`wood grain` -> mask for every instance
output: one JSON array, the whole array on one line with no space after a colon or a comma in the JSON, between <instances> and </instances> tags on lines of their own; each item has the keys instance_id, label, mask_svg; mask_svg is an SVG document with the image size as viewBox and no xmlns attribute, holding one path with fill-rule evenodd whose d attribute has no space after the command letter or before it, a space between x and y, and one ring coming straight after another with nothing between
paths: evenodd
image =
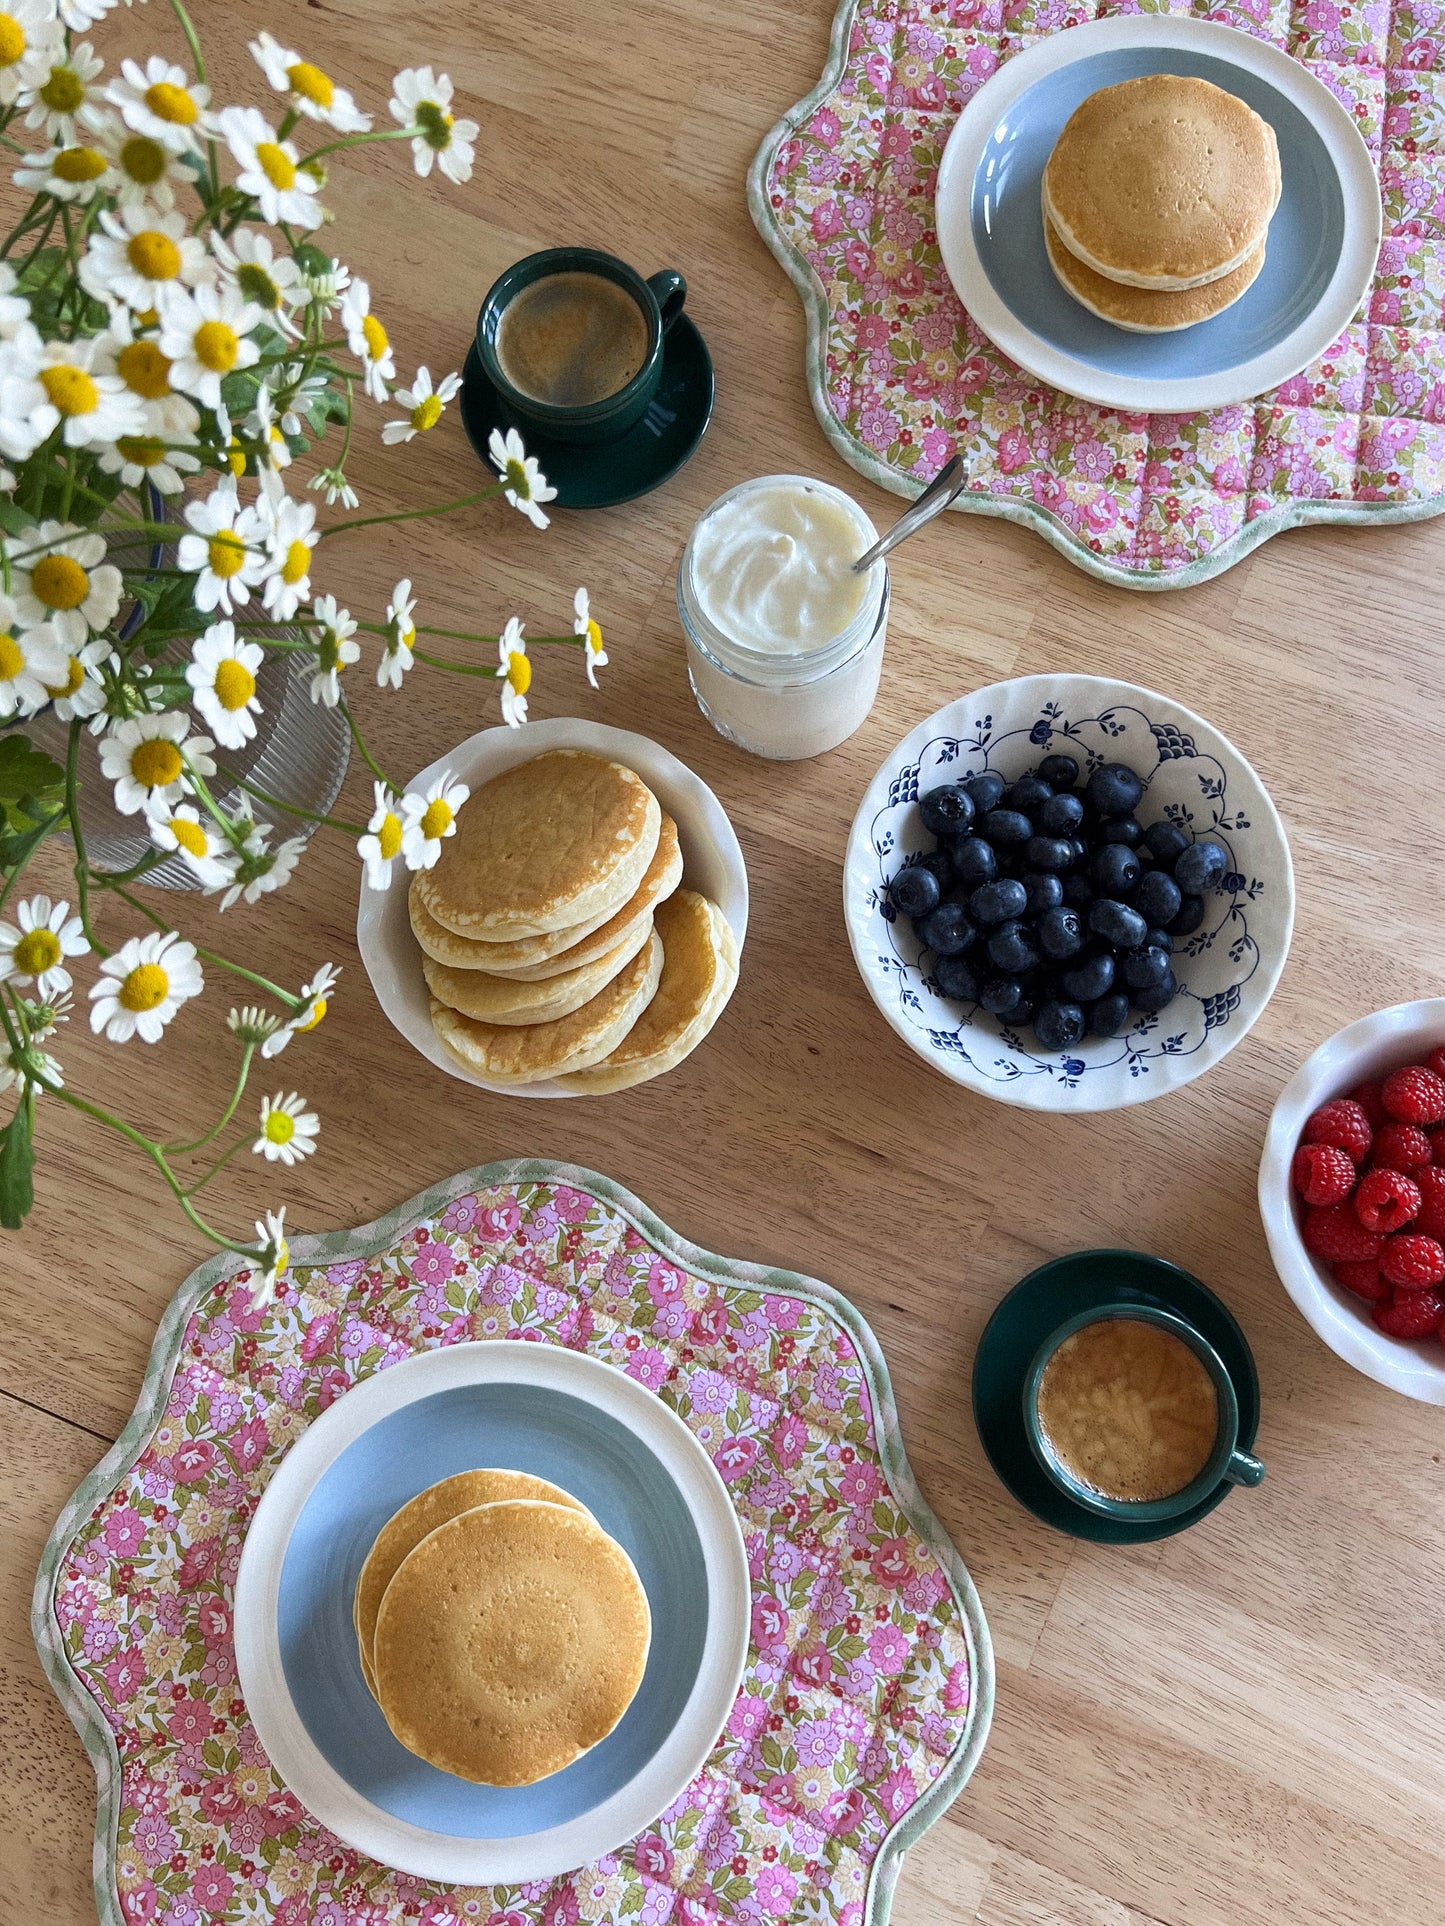
<instances>
[{"instance_id":1,"label":"wood grain","mask_svg":"<svg viewBox=\"0 0 1445 1926\"><path fill-rule=\"evenodd\" d=\"M416 183L399 146L369 148L334 177L335 248L369 278L404 372L459 366L480 297L501 267L538 245L580 240L683 271L718 370L716 419L690 466L645 502L531 529L503 507L327 545L324 584L355 609L379 612L397 575L412 574L429 620L492 628L513 611L546 634L586 583L613 661L595 698L571 658L540 665L533 715L584 713L656 736L715 786L742 838L755 904L739 989L710 1043L673 1076L609 1099L541 1104L469 1091L415 1057L379 1014L355 959L355 856L323 837L281 899L227 918L228 951L298 982L326 957L347 967L331 1017L276 1067L322 1114L322 1154L288 1176L236 1167L216 1184L215 1211L236 1225L283 1200L297 1230L352 1226L460 1167L504 1156L548 1154L605 1170L705 1247L813 1272L850 1293L890 1357L914 1468L979 1583L1001 1661L995 1735L970 1788L904 1867L894 1918L906 1926L1317 1926L1438 1921L1445 1882L1441 1415L1372 1385L1322 1349L1271 1272L1253 1202L1254 1170L1272 1098L1303 1055L1343 1022L1396 999L1443 993L1438 865L1445 526L1305 531L1274 540L1222 579L1185 595L1138 597L1089 581L1023 530L959 516L925 530L899 559L885 681L874 714L850 744L811 765L762 765L722 743L692 705L673 605L675 560L700 508L743 477L792 468L838 482L885 522L895 507L832 456L805 397L801 307L746 218L742 175L765 129L822 71L829 0L708 7L695 0L559 0L537 12L466 0L253 0L242 10L197 0L220 98L262 98L240 36L266 24L383 112L390 73L416 60L447 67L483 134L471 187ZM1155 1105L1073 1123L990 1105L930 1074L877 1016L850 962L839 906L840 861L855 802L890 745L928 711L989 679L1061 668L1139 679L1202 711L1249 755L1282 808L1296 857L1299 913L1291 964L1260 1026L1210 1077ZM25 1615L35 1556L62 1499L130 1413L158 1315L202 1251L140 1167L56 1106L44 1105L36 1213L0 1256L0 1417L5 1455L0 1790L8 1852L0 1920L78 1926L89 1917L90 1769L30 1654ZM1073 1545L1023 1514L989 1472L968 1416L968 1371L983 1322L1005 1288L1041 1258L1102 1241L1150 1249L1193 1268L1228 1299L1256 1348L1269 1479L1181 1538L1133 1553ZM71 1080L176 1128L207 1115L223 1078L216 988L153 1050L63 1039ZM401 698L362 687L356 699L379 756L403 778L497 714L486 694L418 672ZM447 498L478 483L455 413L430 438L384 456L368 413L353 466L369 510ZM180 43L162 7L115 15L92 35L105 55ZM353 772L341 808L364 814L370 785ZM188 901L176 913L194 934L212 913Z\"/></svg>"}]
</instances>

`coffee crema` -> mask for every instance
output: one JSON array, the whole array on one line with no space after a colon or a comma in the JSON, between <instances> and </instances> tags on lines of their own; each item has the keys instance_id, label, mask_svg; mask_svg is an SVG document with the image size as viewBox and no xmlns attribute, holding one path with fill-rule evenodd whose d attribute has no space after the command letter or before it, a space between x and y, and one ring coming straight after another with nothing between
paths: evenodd
<instances>
[{"instance_id":1,"label":"coffee crema","mask_svg":"<svg viewBox=\"0 0 1445 1926\"><path fill-rule=\"evenodd\" d=\"M647 358L650 331L647 317L629 290L607 277L580 269L546 276L519 290L502 311L495 337L495 353L502 372L515 389L535 401L558 407L583 407L601 402L622 390L642 368Z\"/></svg>"},{"instance_id":2,"label":"coffee crema","mask_svg":"<svg viewBox=\"0 0 1445 1926\"><path fill-rule=\"evenodd\" d=\"M1067 1337L1048 1360L1038 1386L1036 1409L1042 1438L1064 1472L1081 1486L1118 1502L1151 1502L1171 1497L1197 1479L1213 1454L1219 1431L1218 1393L1210 1374L1194 1350L1172 1331L1141 1318L1101 1318Z\"/></svg>"}]
</instances>

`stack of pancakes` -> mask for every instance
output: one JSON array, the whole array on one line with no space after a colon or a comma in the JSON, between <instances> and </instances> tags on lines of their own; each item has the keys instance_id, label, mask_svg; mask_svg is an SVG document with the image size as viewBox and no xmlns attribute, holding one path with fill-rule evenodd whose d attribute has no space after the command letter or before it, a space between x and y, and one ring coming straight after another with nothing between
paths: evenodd
<instances>
[{"instance_id":1,"label":"stack of pancakes","mask_svg":"<svg viewBox=\"0 0 1445 1926\"><path fill-rule=\"evenodd\" d=\"M457 1777L494 1786L525 1786L562 1769L605 1737L620 1721L641 1683L650 1646L651 1620L645 1592L630 1558L575 1498L544 1479L511 1470L474 1470L445 1479L409 1501L382 1528L360 1573L354 1596L354 1617L363 1675L396 1738L414 1754Z\"/></svg>"},{"instance_id":2,"label":"stack of pancakes","mask_svg":"<svg viewBox=\"0 0 1445 1926\"><path fill-rule=\"evenodd\" d=\"M451 1052L489 1084L520 1085L551 1079L576 1093L601 1094L648 1080L675 1066L708 1034L731 994L739 972L736 941L719 907L681 884L683 865L676 827L638 775L618 763L581 751L558 749L507 771L474 792L433 869L417 873L408 899L413 930L423 951L434 1029Z\"/></svg>"},{"instance_id":3,"label":"stack of pancakes","mask_svg":"<svg viewBox=\"0 0 1445 1926\"><path fill-rule=\"evenodd\" d=\"M1060 283L1084 308L1121 328L1144 333L1175 331L1215 317L1239 299L1263 267L1267 228L1280 199L1282 179L1274 129L1239 98L1202 79L1157 73L1095 91L1075 110L1061 133L1044 171L1042 197L1048 259Z\"/></svg>"}]
</instances>

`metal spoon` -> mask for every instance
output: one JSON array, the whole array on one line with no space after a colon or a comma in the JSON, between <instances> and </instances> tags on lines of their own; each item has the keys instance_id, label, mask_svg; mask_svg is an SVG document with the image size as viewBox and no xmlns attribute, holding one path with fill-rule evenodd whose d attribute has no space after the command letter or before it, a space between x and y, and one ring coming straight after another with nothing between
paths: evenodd
<instances>
[{"instance_id":1,"label":"metal spoon","mask_svg":"<svg viewBox=\"0 0 1445 1926\"><path fill-rule=\"evenodd\" d=\"M852 564L852 572L863 572L889 553L918 529L948 507L964 487L967 478L962 455L955 453L911 506L903 513L882 538Z\"/></svg>"}]
</instances>

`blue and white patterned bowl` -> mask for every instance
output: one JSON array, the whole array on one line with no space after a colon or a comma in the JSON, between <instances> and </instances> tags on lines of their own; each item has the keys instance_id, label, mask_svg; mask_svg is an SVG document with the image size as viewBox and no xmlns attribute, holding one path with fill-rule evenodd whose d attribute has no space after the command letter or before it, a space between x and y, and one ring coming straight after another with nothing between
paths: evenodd
<instances>
[{"instance_id":1,"label":"blue and white patterned bowl","mask_svg":"<svg viewBox=\"0 0 1445 1926\"><path fill-rule=\"evenodd\" d=\"M991 1098L1035 1109L1082 1113L1124 1107L1177 1089L1217 1063L1255 1023L1276 986L1288 951L1295 909L1292 864L1283 825L1257 774L1233 746L1201 718L1165 697L1135 685L1081 675L1039 675L993 685L950 704L919 724L891 753L873 780L855 817L845 861L843 906L854 957L872 997L899 1035L942 1074ZM1054 1053L975 1006L944 998L930 974L931 956L887 900L887 884L910 859L934 846L915 808L918 795L937 784L992 768L1012 780L1051 751L1075 755L1084 776L1101 761L1120 761L1132 767L1147 783L1139 814L1146 823L1165 816L1223 843L1231 858L1223 885L1208 898L1205 924L1180 946L1173 960L1183 991L1161 1015L1141 1017L1127 1034Z\"/></svg>"}]
</instances>

